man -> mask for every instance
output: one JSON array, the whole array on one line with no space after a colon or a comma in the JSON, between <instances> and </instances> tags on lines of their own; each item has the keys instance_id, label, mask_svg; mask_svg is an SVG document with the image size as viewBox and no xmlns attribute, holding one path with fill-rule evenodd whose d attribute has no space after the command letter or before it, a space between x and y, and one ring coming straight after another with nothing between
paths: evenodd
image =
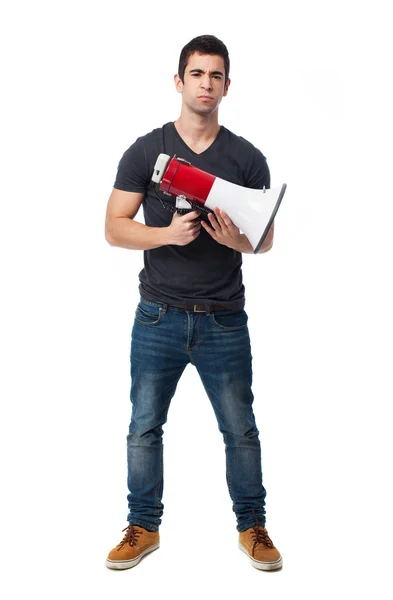
<instances>
[{"instance_id":1,"label":"man","mask_svg":"<svg viewBox=\"0 0 393 600\"><path fill-rule=\"evenodd\" d=\"M253 412L251 355L241 271L242 252L252 253L251 243L232 222L226 213L218 208L205 220L194 210L182 215L166 210L149 185L157 157L161 153L179 156L199 168L232 183L252 188L270 187L270 177L265 158L253 145L218 124L218 106L230 87L228 53L224 44L214 36L199 36L183 47L175 80L176 89L183 96L180 118L140 138L125 152L119 164L115 186L108 203L106 219L106 239L111 245L144 251L144 268L140 274L140 302L136 310L131 347L131 390L132 416L127 439L129 524L122 540L109 554L106 563L109 568L123 569L135 566L143 556L159 547L159 527L162 515L163 465L162 427L166 420L170 402L182 373L189 362L196 367L214 409L225 443L228 487L237 521L240 548L248 554L254 567L265 570L280 569L283 560L265 530L265 490L262 483L260 442ZM260 249L261 253L270 250L273 239L273 225ZM133 220L142 204L144 212L145 224Z\"/></svg>"}]
</instances>

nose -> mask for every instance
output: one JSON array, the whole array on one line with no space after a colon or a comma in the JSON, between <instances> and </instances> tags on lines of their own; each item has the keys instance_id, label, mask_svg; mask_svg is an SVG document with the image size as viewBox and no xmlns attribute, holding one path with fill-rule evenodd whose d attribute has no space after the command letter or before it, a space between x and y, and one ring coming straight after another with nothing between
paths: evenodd
<instances>
[{"instance_id":1,"label":"nose","mask_svg":"<svg viewBox=\"0 0 393 600\"><path fill-rule=\"evenodd\" d=\"M211 90L212 88L211 78L210 75L206 74L202 77L201 87L206 90Z\"/></svg>"}]
</instances>

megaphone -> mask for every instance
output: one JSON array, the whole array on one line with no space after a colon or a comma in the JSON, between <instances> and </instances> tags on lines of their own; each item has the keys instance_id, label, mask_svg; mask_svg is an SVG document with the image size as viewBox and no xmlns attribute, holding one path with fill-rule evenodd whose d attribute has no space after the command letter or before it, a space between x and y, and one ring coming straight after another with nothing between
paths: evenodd
<instances>
[{"instance_id":1,"label":"megaphone","mask_svg":"<svg viewBox=\"0 0 393 600\"><path fill-rule=\"evenodd\" d=\"M198 208L202 210L206 208L212 211L217 207L224 210L232 221L246 236L252 245L254 254L258 253L276 215L287 186L283 184L280 188L266 189L251 189L232 183L192 166L190 162L175 156L171 159L170 155L160 154L157 159L151 181L159 186L159 190L165 194L176 196L176 208Z\"/></svg>"}]
</instances>

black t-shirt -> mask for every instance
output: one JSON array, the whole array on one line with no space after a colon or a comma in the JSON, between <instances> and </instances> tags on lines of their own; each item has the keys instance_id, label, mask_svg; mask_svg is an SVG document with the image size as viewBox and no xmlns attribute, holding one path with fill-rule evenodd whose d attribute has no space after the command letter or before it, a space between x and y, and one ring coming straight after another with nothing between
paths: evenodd
<instances>
[{"instance_id":1,"label":"black t-shirt","mask_svg":"<svg viewBox=\"0 0 393 600\"><path fill-rule=\"evenodd\" d=\"M154 227L164 227L170 225L173 213L163 207L150 185L155 163L160 153L183 158L196 167L235 184L255 189L270 188L270 175L266 160L262 153L245 139L234 134L222 126L215 140L204 152L197 154L190 149L178 133L172 121L140 138L124 153L120 161L114 188L130 192L144 192L143 208L145 224ZM218 303L234 310L244 307L244 286L242 280L242 254L217 242L202 228L199 236L187 246L167 245L144 252L144 267L139 275L140 283L139 290L141 295L148 300L176 304L187 304Z\"/></svg>"}]
</instances>

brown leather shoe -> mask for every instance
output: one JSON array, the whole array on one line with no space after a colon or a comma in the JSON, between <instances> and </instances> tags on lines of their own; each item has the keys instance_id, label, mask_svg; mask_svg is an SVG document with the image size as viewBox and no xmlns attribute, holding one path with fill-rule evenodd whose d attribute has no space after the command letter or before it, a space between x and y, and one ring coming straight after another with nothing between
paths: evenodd
<instances>
[{"instance_id":1,"label":"brown leather shoe","mask_svg":"<svg viewBox=\"0 0 393 600\"><path fill-rule=\"evenodd\" d=\"M282 567L282 558L280 554L269 537L266 529L258 525L256 525L239 534L239 548L249 556L251 564L257 569L266 570L275 570Z\"/></svg>"},{"instance_id":2,"label":"brown leather shoe","mask_svg":"<svg viewBox=\"0 0 393 600\"><path fill-rule=\"evenodd\" d=\"M122 531L126 531L123 539L109 554L106 560L106 567L113 569L127 569L136 566L145 555L159 548L159 532L151 532L137 525L130 525Z\"/></svg>"}]
</instances>

